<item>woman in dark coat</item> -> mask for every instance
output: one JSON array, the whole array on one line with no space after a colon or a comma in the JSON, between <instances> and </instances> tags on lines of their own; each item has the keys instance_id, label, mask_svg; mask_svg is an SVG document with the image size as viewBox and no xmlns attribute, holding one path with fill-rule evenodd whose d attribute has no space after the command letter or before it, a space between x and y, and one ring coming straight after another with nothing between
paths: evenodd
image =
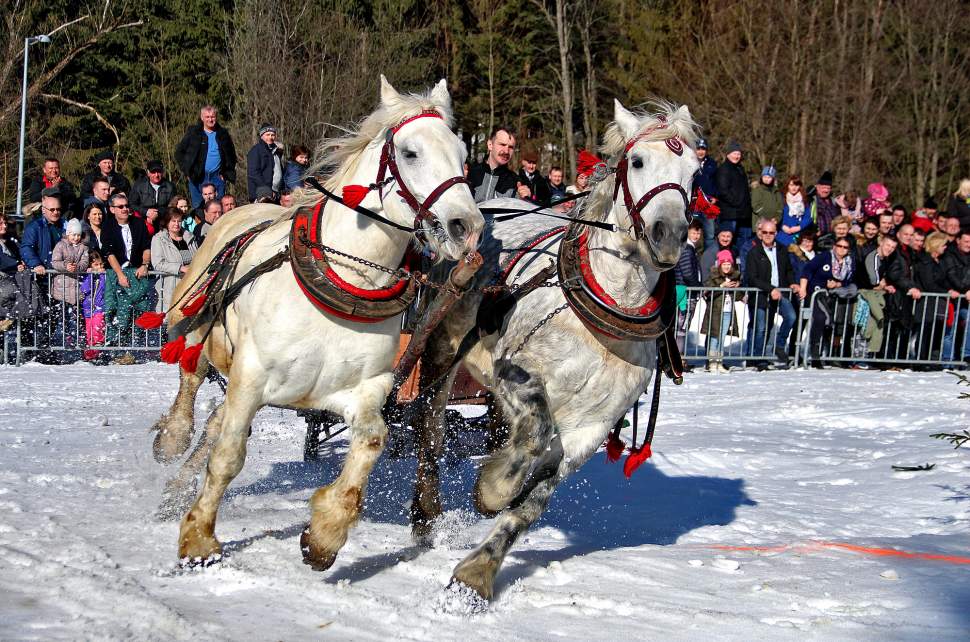
<instances>
[{"instance_id":1,"label":"woman in dark coat","mask_svg":"<svg viewBox=\"0 0 970 642\"><path fill-rule=\"evenodd\" d=\"M813 293L821 291L814 299L810 336L810 349L812 361L812 367L821 368L821 344L826 331L832 327L839 312L846 316L851 308L847 301L856 297L858 290L854 282L854 277L856 266L851 252L855 242L846 236L837 240L830 251L819 252L804 268L800 278L800 296L811 301Z\"/></svg>"},{"instance_id":2,"label":"woman in dark coat","mask_svg":"<svg viewBox=\"0 0 970 642\"><path fill-rule=\"evenodd\" d=\"M946 330L946 325L950 311L950 303L947 299L958 299L961 294L950 288L942 258L945 252L948 239L944 233L936 232L927 237L925 244L926 257L914 265L913 271L917 288L924 294L948 294L947 298L935 296L931 297L922 297L917 305L915 320L920 330L917 344L919 359L940 358L940 350ZM942 357L949 358L949 354Z\"/></svg>"}]
</instances>

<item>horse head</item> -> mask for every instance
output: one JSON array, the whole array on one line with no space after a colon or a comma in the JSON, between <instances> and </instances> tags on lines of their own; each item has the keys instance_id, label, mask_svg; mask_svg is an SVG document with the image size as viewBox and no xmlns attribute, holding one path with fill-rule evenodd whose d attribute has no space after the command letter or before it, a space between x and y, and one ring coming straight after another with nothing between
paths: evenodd
<instances>
[{"instance_id":1,"label":"horse head","mask_svg":"<svg viewBox=\"0 0 970 642\"><path fill-rule=\"evenodd\" d=\"M612 154L615 164L611 217L626 234L625 242L631 253L638 253L647 265L658 271L667 270L676 264L686 238L693 178L700 166L693 149L693 142L696 138L697 128L686 106L676 107L660 103L660 113L631 112L616 100L614 120L606 132L604 150Z\"/></svg>"},{"instance_id":2,"label":"horse head","mask_svg":"<svg viewBox=\"0 0 970 642\"><path fill-rule=\"evenodd\" d=\"M380 189L385 211L389 218L403 224L413 225L416 233L436 255L455 260L476 249L485 222L475 203L464 175L465 147L451 129L452 107L446 80L442 79L424 96L403 96L381 75L381 111L401 115L395 124L386 128L384 133L380 175L377 182L387 181ZM387 164L387 176L382 175Z\"/></svg>"}]
</instances>

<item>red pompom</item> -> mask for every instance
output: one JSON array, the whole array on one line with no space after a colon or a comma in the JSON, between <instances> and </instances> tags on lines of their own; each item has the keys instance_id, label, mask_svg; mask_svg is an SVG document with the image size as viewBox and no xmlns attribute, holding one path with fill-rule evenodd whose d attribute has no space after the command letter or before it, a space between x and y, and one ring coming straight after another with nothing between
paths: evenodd
<instances>
[{"instance_id":1,"label":"red pompom","mask_svg":"<svg viewBox=\"0 0 970 642\"><path fill-rule=\"evenodd\" d=\"M207 296L205 293L201 293L189 302L180 307L180 311L187 317L195 315L203 306L207 300Z\"/></svg>"},{"instance_id":2,"label":"red pompom","mask_svg":"<svg viewBox=\"0 0 970 642\"><path fill-rule=\"evenodd\" d=\"M646 443L640 448L631 449L631 453L627 458L624 464L624 474L627 478L631 477L634 471L648 459L652 456L651 444Z\"/></svg>"},{"instance_id":3,"label":"red pompom","mask_svg":"<svg viewBox=\"0 0 970 642\"><path fill-rule=\"evenodd\" d=\"M169 341L161 348L160 355L161 360L166 363L173 364L178 363L185 349L186 340L184 336L180 336L175 340Z\"/></svg>"},{"instance_id":4,"label":"red pompom","mask_svg":"<svg viewBox=\"0 0 970 642\"><path fill-rule=\"evenodd\" d=\"M591 175L594 171L597 165L605 165L604 161L598 157L584 149L579 151L577 166L577 173L581 175Z\"/></svg>"},{"instance_id":5,"label":"red pompom","mask_svg":"<svg viewBox=\"0 0 970 642\"><path fill-rule=\"evenodd\" d=\"M159 328L165 320L165 313L149 312L145 312L138 317L135 322L137 326L146 330Z\"/></svg>"},{"instance_id":6,"label":"red pompom","mask_svg":"<svg viewBox=\"0 0 970 642\"><path fill-rule=\"evenodd\" d=\"M342 191L342 197L345 205L351 208L356 208L366 197L370 191L369 187L358 185L346 185Z\"/></svg>"},{"instance_id":7,"label":"red pompom","mask_svg":"<svg viewBox=\"0 0 970 642\"><path fill-rule=\"evenodd\" d=\"M188 373L195 373L198 368L199 357L204 345L202 342L193 346L186 348L182 354L179 361L181 368Z\"/></svg>"},{"instance_id":8,"label":"red pompom","mask_svg":"<svg viewBox=\"0 0 970 642\"><path fill-rule=\"evenodd\" d=\"M609 463L613 463L619 460L626 446L616 433L611 433L607 441L607 460Z\"/></svg>"},{"instance_id":9,"label":"red pompom","mask_svg":"<svg viewBox=\"0 0 970 642\"><path fill-rule=\"evenodd\" d=\"M696 196L692 205L692 211L701 213L707 218L712 219L716 218L720 213L720 208L715 204L711 203L703 190L698 187L695 192Z\"/></svg>"}]
</instances>

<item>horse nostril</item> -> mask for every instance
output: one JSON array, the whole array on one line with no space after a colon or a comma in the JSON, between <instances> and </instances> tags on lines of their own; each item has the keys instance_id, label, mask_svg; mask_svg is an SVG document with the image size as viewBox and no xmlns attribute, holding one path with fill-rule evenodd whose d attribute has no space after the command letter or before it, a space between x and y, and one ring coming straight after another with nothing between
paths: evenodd
<instances>
[{"instance_id":1,"label":"horse nostril","mask_svg":"<svg viewBox=\"0 0 970 642\"><path fill-rule=\"evenodd\" d=\"M651 228L651 239L655 245L660 245L667 234L667 226L661 221L656 221Z\"/></svg>"},{"instance_id":2,"label":"horse nostril","mask_svg":"<svg viewBox=\"0 0 970 642\"><path fill-rule=\"evenodd\" d=\"M451 237L456 240L460 240L464 239L467 233L467 229L463 221L459 220L453 220L448 223L448 231Z\"/></svg>"}]
</instances>

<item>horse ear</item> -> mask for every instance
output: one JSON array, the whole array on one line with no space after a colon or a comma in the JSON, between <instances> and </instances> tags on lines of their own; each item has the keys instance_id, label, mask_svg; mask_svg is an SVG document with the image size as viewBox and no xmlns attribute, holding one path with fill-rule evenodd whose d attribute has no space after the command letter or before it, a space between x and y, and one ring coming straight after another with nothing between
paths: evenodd
<instances>
[{"instance_id":1,"label":"horse ear","mask_svg":"<svg viewBox=\"0 0 970 642\"><path fill-rule=\"evenodd\" d=\"M638 121L635 115L628 110L616 99L614 99L614 121L620 129L625 138L629 139L635 135L638 129Z\"/></svg>"},{"instance_id":2,"label":"horse ear","mask_svg":"<svg viewBox=\"0 0 970 642\"><path fill-rule=\"evenodd\" d=\"M450 110L451 104L450 94L447 87L447 80L443 78L433 87L430 96L434 103Z\"/></svg>"},{"instance_id":3,"label":"horse ear","mask_svg":"<svg viewBox=\"0 0 970 642\"><path fill-rule=\"evenodd\" d=\"M382 104L389 105L395 103L400 99L400 95L397 91L387 80L385 76L382 73L380 77L381 82L380 95Z\"/></svg>"},{"instance_id":4,"label":"horse ear","mask_svg":"<svg viewBox=\"0 0 970 642\"><path fill-rule=\"evenodd\" d=\"M681 105L675 113L675 116L681 119L692 120L692 116L687 105Z\"/></svg>"}]
</instances>

